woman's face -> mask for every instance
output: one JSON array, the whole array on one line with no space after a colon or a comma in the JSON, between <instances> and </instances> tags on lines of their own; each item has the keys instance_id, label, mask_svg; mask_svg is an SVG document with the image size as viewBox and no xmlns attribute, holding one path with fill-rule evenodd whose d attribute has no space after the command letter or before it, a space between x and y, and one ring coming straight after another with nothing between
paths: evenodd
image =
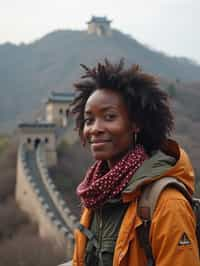
<instances>
[{"instance_id":1,"label":"woman's face","mask_svg":"<svg viewBox=\"0 0 200 266\"><path fill-rule=\"evenodd\" d=\"M127 153L133 146L133 138L136 127L134 123L129 120L128 111L122 98L121 95L114 91L107 89L95 90L92 95L88 99L85 106L84 114L84 118L83 137L87 144L88 142L94 159L99 160L107 160L109 167L111 167Z\"/></svg>"}]
</instances>

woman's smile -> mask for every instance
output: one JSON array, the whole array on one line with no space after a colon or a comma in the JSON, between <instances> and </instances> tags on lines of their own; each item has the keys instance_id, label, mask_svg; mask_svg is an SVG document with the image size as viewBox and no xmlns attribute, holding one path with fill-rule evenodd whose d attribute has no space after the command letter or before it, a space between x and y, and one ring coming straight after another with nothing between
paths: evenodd
<instances>
[{"instance_id":1,"label":"woman's smile","mask_svg":"<svg viewBox=\"0 0 200 266\"><path fill-rule=\"evenodd\" d=\"M103 143L111 142L111 140L107 139L93 139L88 142L91 144L97 144L100 143L98 144Z\"/></svg>"},{"instance_id":2,"label":"woman's smile","mask_svg":"<svg viewBox=\"0 0 200 266\"><path fill-rule=\"evenodd\" d=\"M91 142L90 141L91 149L95 151L96 150L102 149L107 147L105 146L111 144L111 140L95 140Z\"/></svg>"}]
</instances>

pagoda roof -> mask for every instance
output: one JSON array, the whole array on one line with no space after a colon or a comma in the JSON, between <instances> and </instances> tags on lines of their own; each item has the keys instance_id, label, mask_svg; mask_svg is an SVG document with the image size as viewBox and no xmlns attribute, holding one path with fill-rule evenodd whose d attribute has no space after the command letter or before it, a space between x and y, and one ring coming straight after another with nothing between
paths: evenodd
<instances>
[{"instance_id":1,"label":"pagoda roof","mask_svg":"<svg viewBox=\"0 0 200 266\"><path fill-rule=\"evenodd\" d=\"M56 127L57 126L53 123L51 123L44 121L34 121L32 122L25 122L19 123L18 127L21 128L47 128L45 129L49 128L53 128L52 129Z\"/></svg>"},{"instance_id":2,"label":"pagoda roof","mask_svg":"<svg viewBox=\"0 0 200 266\"><path fill-rule=\"evenodd\" d=\"M92 22L99 23L111 23L112 21L107 19L107 17L106 16L102 17L92 16L91 20L87 22L87 24L94 23Z\"/></svg>"},{"instance_id":3,"label":"pagoda roof","mask_svg":"<svg viewBox=\"0 0 200 266\"><path fill-rule=\"evenodd\" d=\"M51 92L51 94L48 98L47 102L45 103L54 102L62 102L60 103L71 102L73 99L75 94L71 92Z\"/></svg>"}]
</instances>

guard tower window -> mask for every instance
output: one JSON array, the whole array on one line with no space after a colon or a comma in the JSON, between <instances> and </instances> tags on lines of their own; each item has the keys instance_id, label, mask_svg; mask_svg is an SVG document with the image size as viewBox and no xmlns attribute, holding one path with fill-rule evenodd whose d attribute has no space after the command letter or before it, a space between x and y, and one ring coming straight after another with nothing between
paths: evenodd
<instances>
[{"instance_id":1,"label":"guard tower window","mask_svg":"<svg viewBox=\"0 0 200 266\"><path fill-rule=\"evenodd\" d=\"M66 109L66 117L70 116L69 115L69 109Z\"/></svg>"},{"instance_id":2,"label":"guard tower window","mask_svg":"<svg viewBox=\"0 0 200 266\"><path fill-rule=\"evenodd\" d=\"M31 138L28 138L27 141L28 144L32 143L31 142Z\"/></svg>"},{"instance_id":3,"label":"guard tower window","mask_svg":"<svg viewBox=\"0 0 200 266\"><path fill-rule=\"evenodd\" d=\"M49 140L46 136L45 141L46 145L49 141Z\"/></svg>"},{"instance_id":4,"label":"guard tower window","mask_svg":"<svg viewBox=\"0 0 200 266\"><path fill-rule=\"evenodd\" d=\"M41 141L39 138L37 138L34 143L34 147L36 150L39 145Z\"/></svg>"}]
</instances>

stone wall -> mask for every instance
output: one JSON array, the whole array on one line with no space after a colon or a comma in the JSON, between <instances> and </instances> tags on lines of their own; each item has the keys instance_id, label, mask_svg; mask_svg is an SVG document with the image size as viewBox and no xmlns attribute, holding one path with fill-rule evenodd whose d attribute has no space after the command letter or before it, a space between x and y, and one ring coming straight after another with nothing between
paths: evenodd
<instances>
[{"instance_id":1,"label":"stone wall","mask_svg":"<svg viewBox=\"0 0 200 266\"><path fill-rule=\"evenodd\" d=\"M78 221L71 211L67 206L66 202L63 200L61 195L59 191L57 190L55 185L49 175L46 163L46 157L45 150L43 145L40 145L37 150L36 155L37 153L37 164L39 168L41 175L43 181L51 197L55 205L59 211L67 226L70 228L71 232L73 232L75 228Z\"/></svg>"},{"instance_id":2,"label":"stone wall","mask_svg":"<svg viewBox=\"0 0 200 266\"><path fill-rule=\"evenodd\" d=\"M18 151L17 172L16 195L16 199L19 205L23 210L29 214L30 218L38 224L41 237L52 239L55 243L55 245L60 246L66 245L66 255L71 258L73 247L73 231L76 221L76 217L72 215L71 211L67 208L66 204L62 199L59 193L56 189L49 176L48 173L45 161L45 153L43 148L37 149L36 156L38 167L42 181L46 190L49 194L56 207L58 212L61 213L62 221L64 220L64 225L60 220L55 218L55 214L54 210L50 208L48 204L46 199L42 193L40 188L36 181L33 171L31 172L30 168L28 165L26 155L27 148L25 144L20 146Z\"/></svg>"}]
</instances>

